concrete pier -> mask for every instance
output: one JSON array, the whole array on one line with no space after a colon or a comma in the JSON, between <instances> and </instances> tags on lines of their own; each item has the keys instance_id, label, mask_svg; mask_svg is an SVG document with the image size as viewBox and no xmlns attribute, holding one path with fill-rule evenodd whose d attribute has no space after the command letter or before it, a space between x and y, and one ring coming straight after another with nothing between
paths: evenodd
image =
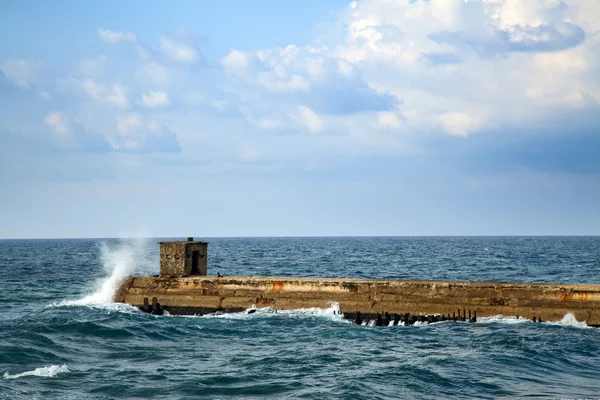
<instances>
[{"instance_id":1,"label":"concrete pier","mask_svg":"<svg viewBox=\"0 0 600 400\"><path fill-rule=\"evenodd\" d=\"M579 321L584 321L593 326L600 326L600 285L524 283L382 280L339 278L260 277L252 276L215 277L214 276L185 276L130 277L124 280L115 300L142 308L149 306L147 299L156 298L161 308L173 314L204 314L218 311L227 312L238 312L253 307L271 307L282 310L314 307L325 308L336 302L347 318L365 320L381 320L381 324L402 320L407 313L413 316L438 316L448 319L456 318L457 311L460 320L472 320L471 313L477 318L496 315L515 316L542 321L557 321L572 312Z\"/></svg>"}]
</instances>

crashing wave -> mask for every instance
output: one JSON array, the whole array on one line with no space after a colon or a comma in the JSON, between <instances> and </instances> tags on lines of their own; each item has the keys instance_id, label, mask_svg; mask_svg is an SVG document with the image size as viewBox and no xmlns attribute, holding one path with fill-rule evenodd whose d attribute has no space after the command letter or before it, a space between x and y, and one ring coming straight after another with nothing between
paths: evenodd
<instances>
[{"instance_id":1,"label":"crashing wave","mask_svg":"<svg viewBox=\"0 0 600 400\"><path fill-rule=\"evenodd\" d=\"M127 239L121 241L115 245L110 245L107 243L102 243L100 249L100 257L101 263L108 276L97 281L93 292L86 296L80 299L70 300L64 300L50 304L50 307L81 306L87 306L104 309L111 311L126 312L138 312L137 308L124 304L114 303L114 298L121 283L125 278L133 273L136 268L140 267L140 259L142 264L146 264L145 258L147 257L149 241L145 239Z\"/></svg>"}]
</instances>

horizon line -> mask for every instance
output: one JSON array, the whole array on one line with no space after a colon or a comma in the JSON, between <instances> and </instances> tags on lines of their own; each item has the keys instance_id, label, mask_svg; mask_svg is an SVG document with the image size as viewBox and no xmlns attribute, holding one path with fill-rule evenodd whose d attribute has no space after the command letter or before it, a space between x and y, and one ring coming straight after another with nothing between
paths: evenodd
<instances>
[{"instance_id":1,"label":"horizon line","mask_svg":"<svg viewBox=\"0 0 600 400\"><path fill-rule=\"evenodd\" d=\"M193 238L210 239L243 239L276 238L486 238L484 237L494 238L537 237L600 237L600 234L503 234L463 235L459 234L453 235L435 235L430 235L279 235L265 236L266 235L253 236L189 236ZM112 237L28 237L0 238L0 241L15 240L96 240L119 239L176 239L187 238L188 236L116 236Z\"/></svg>"}]
</instances>

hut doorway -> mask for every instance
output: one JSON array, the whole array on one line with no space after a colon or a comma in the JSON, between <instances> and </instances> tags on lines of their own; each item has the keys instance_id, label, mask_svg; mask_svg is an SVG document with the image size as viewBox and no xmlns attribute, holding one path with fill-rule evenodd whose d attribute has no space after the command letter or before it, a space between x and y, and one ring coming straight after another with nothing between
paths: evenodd
<instances>
[{"instance_id":1,"label":"hut doorway","mask_svg":"<svg viewBox=\"0 0 600 400\"><path fill-rule=\"evenodd\" d=\"M193 251L192 254L192 262L191 275L198 275L199 273L199 251Z\"/></svg>"}]
</instances>

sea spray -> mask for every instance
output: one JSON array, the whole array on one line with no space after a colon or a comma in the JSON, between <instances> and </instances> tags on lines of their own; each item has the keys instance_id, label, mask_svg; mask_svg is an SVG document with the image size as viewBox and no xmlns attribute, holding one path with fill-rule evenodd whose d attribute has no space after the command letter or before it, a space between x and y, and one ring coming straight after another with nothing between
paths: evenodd
<instances>
[{"instance_id":1,"label":"sea spray","mask_svg":"<svg viewBox=\"0 0 600 400\"><path fill-rule=\"evenodd\" d=\"M96 282L92 293L78 300L66 300L54 305L61 306L100 305L104 305L113 303L116 292L124 278L136 272L147 273L152 267L152 262L149 255L153 252L149 251L151 243L148 239L134 238L129 239L122 239L116 244L110 244L106 242L100 243L100 261L107 275Z\"/></svg>"},{"instance_id":2,"label":"sea spray","mask_svg":"<svg viewBox=\"0 0 600 400\"><path fill-rule=\"evenodd\" d=\"M285 317L315 318L313 317L332 320L337 322L350 323L352 322L344 318L344 314L340 310L339 303L333 302L328 308L320 308L316 307L310 308L301 308L286 310L278 310L273 307L257 307L254 305L245 311L233 313L217 313L198 316L188 315L172 315L172 317L181 318L194 318L198 317L205 318L214 318L238 320L246 320L259 317L271 316L276 317L287 316ZM164 314L170 316L170 314Z\"/></svg>"},{"instance_id":3,"label":"sea spray","mask_svg":"<svg viewBox=\"0 0 600 400\"><path fill-rule=\"evenodd\" d=\"M573 313L567 313L560 321L554 322L551 321L547 324L555 325L572 327L581 328L585 329L590 328L585 321L578 321Z\"/></svg>"},{"instance_id":4,"label":"sea spray","mask_svg":"<svg viewBox=\"0 0 600 400\"><path fill-rule=\"evenodd\" d=\"M34 369L34 370L12 375L7 372L4 373L3 378L6 379L17 379L23 377L29 376L48 377L54 377L59 374L64 373L70 372L66 365L58 366L60 365L53 365L46 367L41 367Z\"/></svg>"}]
</instances>

